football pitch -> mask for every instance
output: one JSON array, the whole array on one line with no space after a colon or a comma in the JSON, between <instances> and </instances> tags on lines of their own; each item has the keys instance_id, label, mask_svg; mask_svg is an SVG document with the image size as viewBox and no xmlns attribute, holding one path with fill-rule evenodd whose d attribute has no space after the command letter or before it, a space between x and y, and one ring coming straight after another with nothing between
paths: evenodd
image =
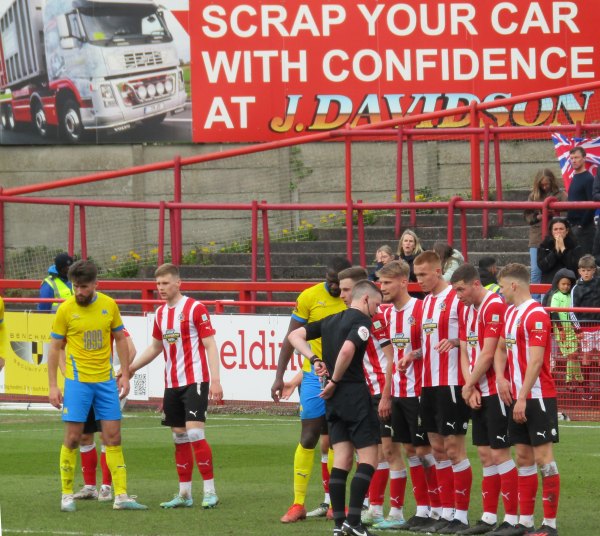
<instances>
[{"instance_id":1,"label":"football pitch","mask_svg":"<svg viewBox=\"0 0 600 536\"><path fill-rule=\"evenodd\" d=\"M151 508L147 511L113 511L110 503L79 501L76 513L61 513L59 509L60 495L58 456L63 431L58 412L0 410L0 481L1 535L170 535L199 534L207 536L236 535L286 536L332 534L332 523L319 518L285 526L278 521L292 501L292 459L299 435L298 418L264 415L208 415L207 436L213 450L216 488L221 502L213 511L201 509L202 485L199 473L194 473L194 497L197 503L190 509L162 510L158 503L170 499L178 490L170 430L159 426L159 414L147 412L127 412L123 424L123 442L128 474L129 492ZM600 534L596 518L598 503L597 483L600 479L600 423L565 422L560 425L560 442L555 448L562 486L559 511L559 533L563 536ZM469 452L474 475L470 520L475 521L481 513L480 482L480 465L472 448ZM306 504L310 510L323 500L319 460L317 456ZM405 516L415 513L409 483L406 495ZM536 526L542 521L540 487L537 504ZM83 483L79 466L75 480L76 489ZM407 534L411 533L386 531L380 534Z\"/></svg>"}]
</instances>

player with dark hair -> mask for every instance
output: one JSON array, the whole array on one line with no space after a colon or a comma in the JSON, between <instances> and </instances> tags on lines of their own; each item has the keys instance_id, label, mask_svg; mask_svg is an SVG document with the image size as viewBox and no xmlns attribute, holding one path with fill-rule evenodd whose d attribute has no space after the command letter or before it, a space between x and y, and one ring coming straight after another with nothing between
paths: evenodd
<instances>
[{"instance_id":1,"label":"player with dark hair","mask_svg":"<svg viewBox=\"0 0 600 536\"><path fill-rule=\"evenodd\" d=\"M314 451L320 436L323 456L329 449L324 401L320 398L321 384L310 362L305 359L302 367L303 373L300 391L300 416L302 426L300 440L294 456L294 502L280 520L284 523L296 522L305 519L307 514L304 504L314 461ZM328 263L324 283L319 283L304 290L298 297L295 308L292 313L288 330L288 334L307 323L323 319L328 316L344 310L346 306L340 296L338 273L352 264L344 257L335 257ZM278 359L275 380L271 388L271 396L277 403L283 395L284 383L283 378L293 353L293 348L286 336L282 344ZM321 339L311 340L312 353L321 357Z\"/></svg>"},{"instance_id":2,"label":"player with dark hair","mask_svg":"<svg viewBox=\"0 0 600 536\"><path fill-rule=\"evenodd\" d=\"M379 422L364 376L363 359L371 328L371 318L376 314L382 298L379 289L371 281L360 281L353 287L351 307L342 312L308 324L293 331L288 337L291 344L305 356L309 357L316 372L329 378L320 395L326 402L328 423L334 454L334 462L330 480L330 493L335 525L334 536L348 535L369 536L370 532L360 523L361 507L378 460ZM347 517L345 510L346 483L356 450L359 462L352 482ZM322 359L312 353L314 349L306 342L322 337Z\"/></svg>"},{"instance_id":3,"label":"player with dark hair","mask_svg":"<svg viewBox=\"0 0 600 536\"><path fill-rule=\"evenodd\" d=\"M504 332L499 342L495 365L498 391L503 401L510 406L509 417L509 435L515 446L519 477L518 481L520 518L516 526L494 532L494 536L518 536L526 533L541 536L557 536L556 521L560 490L560 478L553 452L553 443L558 442L558 418L555 385L550 371L551 337L551 324L549 315L529 294L529 272L526 266L514 262L504 267L498 276L501 291L510 307L506 311ZM537 531L533 528L535 503L538 486L538 466L542 475L543 522ZM503 373L507 361L510 383L505 379Z\"/></svg>"},{"instance_id":4,"label":"player with dark hair","mask_svg":"<svg viewBox=\"0 0 600 536\"><path fill-rule=\"evenodd\" d=\"M156 283L159 295L167 303L157 308L151 344L134 360L129 369L132 375L162 353L166 363L162 424L171 428L174 442L176 467L179 479L179 491L172 500L160 504L162 508L192 507L193 503L192 494L192 480L194 461L203 479L204 494L202 504L203 509L216 507L219 501L215 490L212 451L205 437L206 412L209 398L219 402L224 394L220 383L218 351L214 337L215 333L206 307L200 302L183 295L180 290L181 282L178 267L169 263L159 266L155 272Z\"/></svg>"},{"instance_id":5,"label":"player with dark hair","mask_svg":"<svg viewBox=\"0 0 600 536\"><path fill-rule=\"evenodd\" d=\"M504 327L506 304L499 295L483 286L477 269L472 264L463 264L452 274L451 283L459 299L466 307L459 319L461 362L465 384L462 389L462 396L472 410L473 429L472 434L483 469L482 489L483 511L481 519L473 526L458 533L465 535L488 533L496 528L498 503L501 494L504 502L505 518L499 529L510 528L517 523L518 500L517 469L510 452L511 443L508 433L508 408L502 401L497 392L495 371L493 365L496 348Z\"/></svg>"},{"instance_id":6,"label":"player with dark hair","mask_svg":"<svg viewBox=\"0 0 600 536\"><path fill-rule=\"evenodd\" d=\"M73 264L68 273L73 286L74 295L59 306L52 327L50 348L48 356L49 400L54 407L62 410L62 418L65 423L65 434L60 456L60 470L62 486L61 511L72 512L76 510L73 494L73 482L77 451L84 424L93 405L96 417L102 422L103 435L106 446L106 461L111 473L115 492L114 509L137 510L148 508L127 495L126 468L121 445L119 396L126 397L129 391L129 371L128 350L119 309L113 299L97 291L97 268L91 261L83 260ZM67 339L64 398L57 384L57 372L62 346ZM111 335L114 339L122 370L121 376L116 380L111 362Z\"/></svg>"}]
</instances>

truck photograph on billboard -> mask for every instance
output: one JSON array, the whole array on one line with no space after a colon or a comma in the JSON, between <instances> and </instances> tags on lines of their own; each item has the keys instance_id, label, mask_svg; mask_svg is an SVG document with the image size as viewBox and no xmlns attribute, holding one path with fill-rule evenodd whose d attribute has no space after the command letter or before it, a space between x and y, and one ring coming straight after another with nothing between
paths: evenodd
<instances>
[{"instance_id":1,"label":"truck photograph on billboard","mask_svg":"<svg viewBox=\"0 0 600 536\"><path fill-rule=\"evenodd\" d=\"M152 0L0 0L0 105L2 124L0 143L24 143L133 142L142 141L212 143L241 143L270 141L456 107L597 80L600 72L595 0L555 1L424 2L415 0L385 3L374 0L322 3L293 0L278 2L219 0L212 2L173 0L156 3ZM572 95L544 99L511 108L495 108L487 111L491 122L518 126L551 125L559 120L590 122L588 107L597 96L591 90ZM469 117L456 117L416 126L443 128L469 126Z\"/></svg>"}]
</instances>

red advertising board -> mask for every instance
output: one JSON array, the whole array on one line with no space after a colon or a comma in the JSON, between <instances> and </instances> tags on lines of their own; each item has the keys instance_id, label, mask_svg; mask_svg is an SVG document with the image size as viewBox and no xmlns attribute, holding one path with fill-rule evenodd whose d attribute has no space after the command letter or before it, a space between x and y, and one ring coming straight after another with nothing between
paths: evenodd
<instances>
[{"instance_id":1,"label":"red advertising board","mask_svg":"<svg viewBox=\"0 0 600 536\"><path fill-rule=\"evenodd\" d=\"M294 0L274 3L223 0L212 3L190 2L189 23L191 58L193 137L194 142L238 142L265 141L335 129L346 124L357 125L468 104L471 100L484 101L596 80L600 71L595 0L561 1L516 1L426 2L420 1L390 2L341 0L329 3ZM500 124L552 124L557 112L568 110L570 117L584 120L592 92L561 102L551 99L539 103L534 112L524 109L496 110ZM436 126L447 127L468 124L468 118L452 118Z\"/></svg>"}]
</instances>

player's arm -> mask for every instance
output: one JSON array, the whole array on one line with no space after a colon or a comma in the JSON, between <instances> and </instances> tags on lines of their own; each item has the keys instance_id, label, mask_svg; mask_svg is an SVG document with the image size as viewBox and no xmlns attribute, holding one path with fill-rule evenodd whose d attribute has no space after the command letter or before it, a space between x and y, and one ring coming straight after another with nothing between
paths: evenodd
<instances>
[{"instance_id":1,"label":"player's arm","mask_svg":"<svg viewBox=\"0 0 600 536\"><path fill-rule=\"evenodd\" d=\"M545 347L541 346L530 346L529 351L530 356L521 388L517 394L517 399L513 411L513 417L516 423L524 423L526 419L525 415L526 401L531 389L537 380L543 365Z\"/></svg>"},{"instance_id":2,"label":"player's arm","mask_svg":"<svg viewBox=\"0 0 600 536\"><path fill-rule=\"evenodd\" d=\"M328 399L333 396L336 386L342 378L349 366L353 358L356 348L355 343L350 340L346 340L343 345L337 357L334 370L329 381L319 396L324 399Z\"/></svg>"},{"instance_id":3,"label":"player's arm","mask_svg":"<svg viewBox=\"0 0 600 536\"><path fill-rule=\"evenodd\" d=\"M119 398L122 399L126 397L129 393L130 387L129 378L130 380L130 361L129 348L123 328L112 332L121 368L121 373L117 379L119 391Z\"/></svg>"},{"instance_id":4,"label":"player's arm","mask_svg":"<svg viewBox=\"0 0 600 536\"><path fill-rule=\"evenodd\" d=\"M387 363L386 361L385 382L382 392L381 399L378 408L379 416L384 419L388 419L391 414L391 388L393 377L393 371L395 351L391 344L388 344L382 347L382 351L386 357Z\"/></svg>"},{"instance_id":5,"label":"player's arm","mask_svg":"<svg viewBox=\"0 0 600 536\"><path fill-rule=\"evenodd\" d=\"M209 336L201 339L206 350L208 363L210 374L209 397L216 401L221 401L223 397L223 390L220 381L219 357L216 342L214 336Z\"/></svg>"},{"instance_id":6,"label":"player's arm","mask_svg":"<svg viewBox=\"0 0 600 536\"><path fill-rule=\"evenodd\" d=\"M289 400L289 399L297 388L300 386L303 376L303 371L301 370L295 374L289 382L284 382L284 387L280 396L280 400Z\"/></svg>"},{"instance_id":7,"label":"player's arm","mask_svg":"<svg viewBox=\"0 0 600 536\"><path fill-rule=\"evenodd\" d=\"M133 360L129 366L129 371L131 377L139 370L151 362L161 353L163 349L163 345L162 341L157 339L153 337L151 342L149 346L138 355Z\"/></svg>"},{"instance_id":8,"label":"player's arm","mask_svg":"<svg viewBox=\"0 0 600 536\"><path fill-rule=\"evenodd\" d=\"M462 388L462 396L465 401L468 401L473 392L475 383L474 381L471 385L470 380L471 373L470 370L470 359L469 359L467 343L465 340L460 340L460 364L461 370L465 383Z\"/></svg>"},{"instance_id":9,"label":"player's arm","mask_svg":"<svg viewBox=\"0 0 600 536\"><path fill-rule=\"evenodd\" d=\"M284 385L284 375L293 354L293 347L288 338L289 335L295 330L304 325L304 323L292 317L290 321L286 335L284 338L278 358L275 380L271 388L271 397L276 403L280 399Z\"/></svg>"},{"instance_id":10,"label":"player's arm","mask_svg":"<svg viewBox=\"0 0 600 536\"><path fill-rule=\"evenodd\" d=\"M439 341L437 345L433 348L440 353L448 352L455 348L458 348L460 345L460 341L457 337L453 339L443 339Z\"/></svg>"},{"instance_id":11,"label":"player's arm","mask_svg":"<svg viewBox=\"0 0 600 536\"><path fill-rule=\"evenodd\" d=\"M65 377L66 365L66 340L63 339L59 356L59 361L58 366L64 378Z\"/></svg>"},{"instance_id":12,"label":"player's arm","mask_svg":"<svg viewBox=\"0 0 600 536\"><path fill-rule=\"evenodd\" d=\"M64 342L64 338L51 338L48 356L48 368L49 390L49 400L50 404L58 409L61 409L63 398L62 394L57 384L57 372L60 359L60 355Z\"/></svg>"},{"instance_id":13,"label":"player's arm","mask_svg":"<svg viewBox=\"0 0 600 536\"><path fill-rule=\"evenodd\" d=\"M500 337L496 349L494 356L493 364L496 377L496 383L499 395L502 401L509 407L512 403L513 399L510 390L510 382L505 378L505 373L507 362L507 356L506 345L504 337Z\"/></svg>"}]
</instances>

